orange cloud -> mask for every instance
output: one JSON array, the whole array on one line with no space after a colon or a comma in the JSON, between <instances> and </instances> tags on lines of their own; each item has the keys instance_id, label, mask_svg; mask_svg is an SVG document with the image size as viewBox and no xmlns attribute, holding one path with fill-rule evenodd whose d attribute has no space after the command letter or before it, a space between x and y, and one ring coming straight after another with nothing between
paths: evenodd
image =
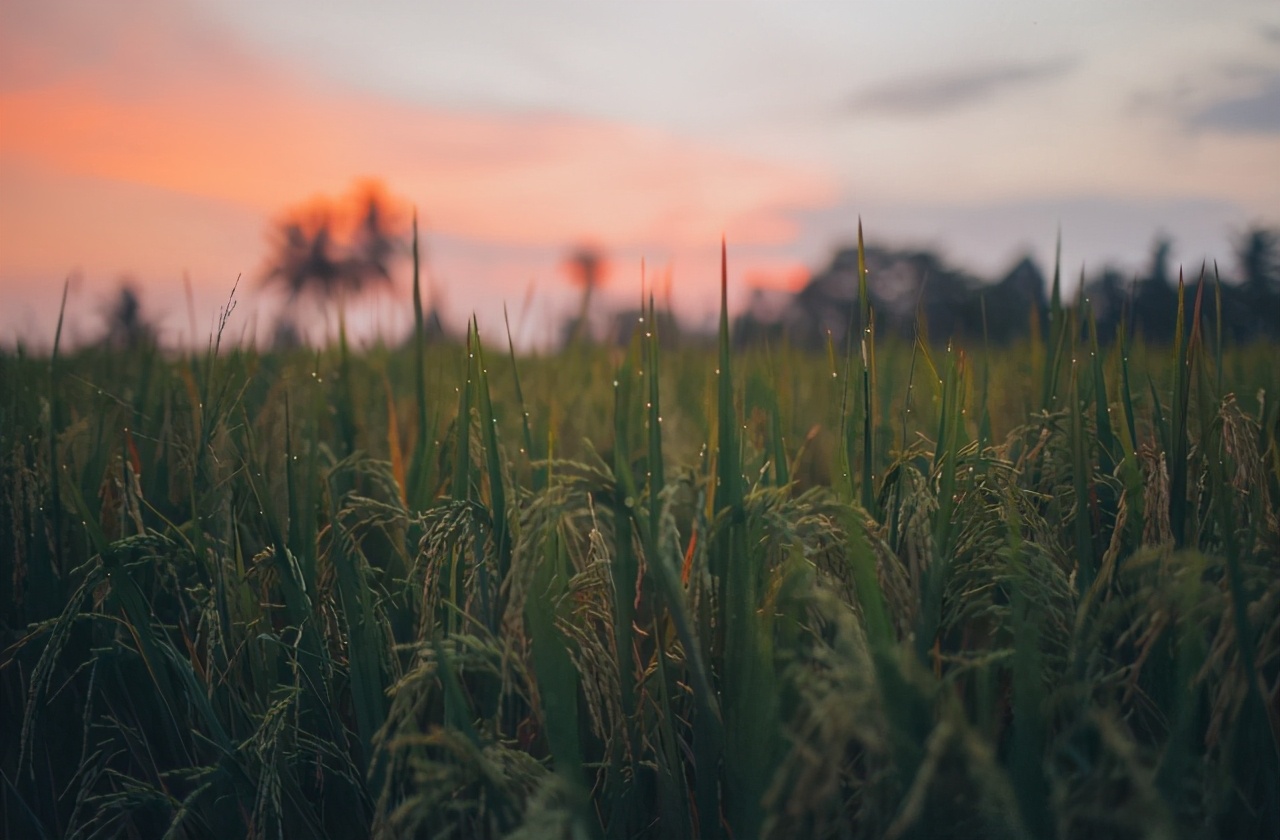
<instances>
[{"instance_id":1,"label":"orange cloud","mask_svg":"<svg viewBox=\"0 0 1280 840\"><path fill-rule=\"evenodd\" d=\"M302 78L296 69L251 53L182 6L151 0L124 0L110 11L32 4L0 30L0 291L21 299L78 266L99 279L124 271L175 283L188 268L197 288L218 289L217 302L238 272L250 280L262 264L270 218L314 195L339 193L357 176L379 176L395 194L416 202L429 236L457 245L429 255L456 312L481 309L538 283L541 292L566 285L558 263L572 242L596 242L609 256L641 254L676 266L676 299L715 301L717 243L723 234L740 252L784 249L795 233L792 211L833 204L836 191L821 174L765 161L642 126L566 114L480 112L421 105ZM618 262L618 295L628 294L630 268Z\"/></svg>"},{"instance_id":2,"label":"orange cloud","mask_svg":"<svg viewBox=\"0 0 1280 840\"><path fill-rule=\"evenodd\" d=\"M438 229L455 235L523 244L569 241L586 235L611 245L650 243L675 247L714 240L726 229L738 241L778 243L794 234L788 210L828 203L834 194L816 175L728 153L642 127L562 115L517 115L452 112L336 91L317 91L269 78L255 85L233 73L234 88L217 78L190 81L186 86L121 97L81 77L38 88L0 92L0 110L6 126L0 134L0 160L33 162L55 171L137 183L239 203L270 213L319 189L331 189L362 173L377 173L400 192L413 196Z\"/></svg>"}]
</instances>

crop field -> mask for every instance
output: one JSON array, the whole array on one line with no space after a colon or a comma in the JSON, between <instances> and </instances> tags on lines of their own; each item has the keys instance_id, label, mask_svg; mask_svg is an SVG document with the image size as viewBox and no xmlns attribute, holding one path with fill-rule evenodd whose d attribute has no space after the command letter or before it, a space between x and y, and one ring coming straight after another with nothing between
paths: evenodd
<instances>
[{"instance_id":1,"label":"crop field","mask_svg":"<svg viewBox=\"0 0 1280 840\"><path fill-rule=\"evenodd\" d=\"M0 836L16 838L758 838L1274 838L1280 835L1280 375L1275 346L1225 344L1210 311L1212 281L1181 294L1173 346L1146 345L1141 335L1097 335L1087 302L1064 300L1055 278L1049 317L1020 345L950 347L920 330L916 343L878 340L863 273L853 343L813 355L782 346L736 349L724 309L715 345L671 343L650 301L628 347L571 346L552 356L523 356L470 330L465 343L428 344L422 326L405 346L263 352L210 337L207 350L0 350Z\"/></svg>"}]
</instances>

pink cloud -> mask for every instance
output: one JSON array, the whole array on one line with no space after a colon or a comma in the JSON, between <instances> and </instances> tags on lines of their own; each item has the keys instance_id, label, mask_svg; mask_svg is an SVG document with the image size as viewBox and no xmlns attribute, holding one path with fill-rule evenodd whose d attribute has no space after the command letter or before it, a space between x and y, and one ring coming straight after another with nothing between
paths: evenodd
<instances>
[{"instance_id":1,"label":"pink cloud","mask_svg":"<svg viewBox=\"0 0 1280 840\"><path fill-rule=\"evenodd\" d=\"M267 212L360 174L374 173L417 201L440 229L456 235L527 244L591 236L611 244L656 243L675 246L706 242L727 229L738 239L775 244L794 234L788 211L830 202L834 196L815 175L733 155L641 127L556 115L494 115L457 113L347 95L258 86L234 91L215 86L178 95L128 99L109 97L77 81L37 90L0 94L0 110L9 126L0 137L0 160L36 162L55 171L139 183L248 205Z\"/></svg>"},{"instance_id":2,"label":"pink cloud","mask_svg":"<svg viewBox=\"0 0 1280 840\"><path fill-rule=\"evenodd\" d=\"M333 191L357 175L376 175L416 201L439 229L455 235L525 244L591 237L611 245L648 243L672 246L704 244L726 230L745 242L777 243L794 234L788 210L832 203L835 194L820 174L762 161L637 125L563 114L471 112L393 100L300 76L298 69L245 50L233 36L196 19L192 10L151 0L129 0L109 14L92 6L46 11L42 4L23 5L0 36L0 100L0 162L35 163L57 172L139 183L274 212L317 191Z\"/></svg>"},{"instance_id":3,"label":"pink cloud","mask_svg":"<svg viewBox=\"0 0 1280 840\"><path fill-rule=\"evenodd\" d=\"M484 305L484 297L520 295L532 278L545 286L562 282L550 253L589 239L614 252L641 253L677 264L677 287L695 284L687 269L697 266L698 300L717 283L711 256L722 234L749 249L783 249L795 234L792 211L832 204L837 196L822 174L761 160L638 125L564 114L478 112L430 106L368 94L300 75L299 69L249 51L182 5L130 0L106 12L93 6L56 8L33 2L8 13L0 34L0 217L7 230L0 252L0 290L20 296L36 277L59 280L73 265L100 272L136 271L176 279L185 268L221 287L260 268L268 219L314 194L341 192L356 176L379 176L394 192L416 203L431 234L493 249L483 260L440 254L440 270L469 285L452 297L460 310Z\"/></svg>"}]
</instances>

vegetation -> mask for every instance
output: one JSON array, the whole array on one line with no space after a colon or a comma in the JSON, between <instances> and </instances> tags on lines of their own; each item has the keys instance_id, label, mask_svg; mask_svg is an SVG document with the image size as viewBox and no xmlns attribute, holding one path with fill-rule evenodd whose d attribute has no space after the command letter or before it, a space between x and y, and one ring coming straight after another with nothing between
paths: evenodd
<instances>
[{"instance_id":1,"label":"vegetation","mask_svg":"<svg viewBox=\"0 0 1280 840\"><path fill-rule=\"evenodd\" d=\"M277 323L274 344L283 349L302 344L296 306L307 299L323 315L326 306L335 302L339 304L376 286L391 284L391 265L404 253L409 221L400 204L377 180L357 183L342 198L317 197L291 209L274 222L271 236L273 252L262 274L262 283L285 290L288 304Z\"/></svg>"},{"instance_id":2,"label":"vegetation","mask_svg":"<svg viewBox=\"0 0 1280 840\"><path fill-rule=\"evenodd\" d=\"M840 342L860 305L856 293L858 273L865 267L878 280L869 291L880 336L913 341L919 314L923 313L934 334L1001 347L1031 339L1033 330L1044 331L1050 307L1045 276L1032 256L1021 257L1003 277L983 279L948 264L939 254L928 250L903 250L872 245L865 248L846 247L836 252L829 266L816 274L791 297L755 290L750 304L734 323L734 341L743 346L769 341L822 349L829 333ZM1235 242L1234 273L1219 277L1216 262L1198 278L1188 277L1185 296L1195 298L1200 281L1210 284L1202 302L1204 315L1233 343L1280 340L1280 232L1257 224L1240 235ZM1162 344L1173 343L1177 322L1179 276L1170 259L1173 243L1163 236L1155 241L1147 269L1138 277L1109 265L1079 278L1103 347L1109 346L1123 322L1127 334Z\"/></svg>"},{"instance_id":3,"label":"vegetation","mask_svg":"<svg viewBox=\"0 0 1280 840\"><path fill-rule=\"evenodd\" d=\"M206 352L166 359L150 345L32 359L20 350L0 355L0 647L0 834L10 837L1257 837L1280 837L1280 515L1280 457L1274 346L1227 346L1220 325L1201 315L1210 284L1181 299L1173 346L1147 346L1122 332L1104 354L1087 302L1064 307L1054 280L1047 330L1010 349L933 347L919 322L916 342L878 341L865 271L859 271L854 341L813 356L784 346L734 353L724 312L716 351L660 349L653 303L627 351L576 346L547 360L482 347L473 323L465 347L427 345L420 302L415 340L404 349L261 352L211 343Z\"/></svg>"}]
</instances>

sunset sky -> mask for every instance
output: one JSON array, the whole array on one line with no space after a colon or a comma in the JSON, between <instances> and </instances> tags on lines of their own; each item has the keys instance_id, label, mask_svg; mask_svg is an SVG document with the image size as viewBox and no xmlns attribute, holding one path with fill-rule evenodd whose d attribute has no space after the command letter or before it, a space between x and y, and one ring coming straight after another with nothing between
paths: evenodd
<instances>
[{"instance_id":1,"label":"sunset sky","mask_svg":"<svg viewBox=\"0 0 1280 840\"><path fill-rule=\"evenodd\" d=\"M191 277L197 334L207 335L217 309L242 274L233 333L265 332L278 300L260 285L272 218L315 195L341 195L359 178L374 177L421 214L431 276L448 320L459 325L474 311L486 331L501 330L504 299L526 343L542 342L574 302L562 261L569 247L587 240L604 249L613 265L606 299L627 302L638 294L641 257L655 276L671 273L675 304L694 323L714 306L720 236L727 237L736 301L753 285L791 285L852 237L860 214L872 242L933 246L961 266L994 275L1028 250L1048 265L1060 226L1066 275L1109 262L1137 271L1159 231L1174 238L1174 260L1197 268L1207 256L1234 272L1230 242L1251 223L1280 224L1280 4L1274 0L1206 2L735 2L376 2L207 0L0 0L0 342L51 340L62 283L73 274L68 335L90 341L101 328L96 315L124 275L135 278L171 343L191 335L182 277ZM401 271L396 288L366 305L361 318L390 332L407 326L408 274Z\"/></svg>"}]
</instances>

